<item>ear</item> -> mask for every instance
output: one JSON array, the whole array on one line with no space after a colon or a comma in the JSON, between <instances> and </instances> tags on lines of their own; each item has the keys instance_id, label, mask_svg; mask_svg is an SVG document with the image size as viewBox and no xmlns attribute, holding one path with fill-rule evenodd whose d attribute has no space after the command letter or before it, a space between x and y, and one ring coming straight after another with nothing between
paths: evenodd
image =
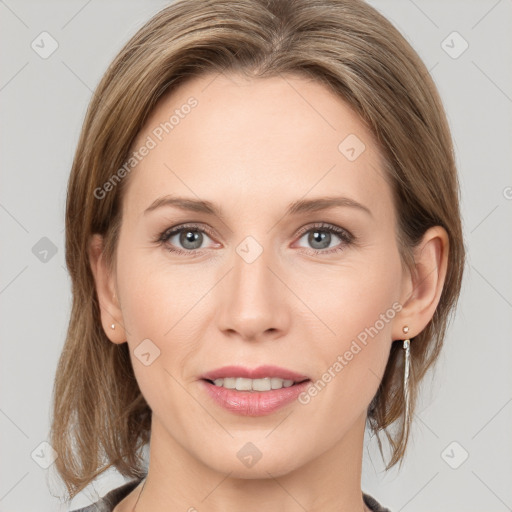
<instances>
[{"instance_id":1,"label":"ear","mask_svg":"<svg viewBox=\"0 0 512 512\"><path fill-rule=\"evenodd\" d=\"M115 276L110 275L103 253L104 245L104 241L102 236L98 234L92 234L89 244L89 259L95 283L100 309L101 320L103 328L107 336L113 343L120 344L126 342L126 336L122 314L119 302L116 296Z\"/></svg>"},{"instance_id":2,"label":"ear","mask_svg":"<svg viewBox=\"0 0 512 512\"><path fill-rule=\"evenodd\" d=\"M434 226L426 231L418 247L414 248L414 271L408 273L408 277L404 282L404 286L401 303L402 309L396 319L398 320L393 329L393 339L404 339L403 326L409 326L408 339L416 336L428 325L434 314L440 299L446 277L448 262L449 240L446 230L440 226Z\"/></svg>"}]
</instances>

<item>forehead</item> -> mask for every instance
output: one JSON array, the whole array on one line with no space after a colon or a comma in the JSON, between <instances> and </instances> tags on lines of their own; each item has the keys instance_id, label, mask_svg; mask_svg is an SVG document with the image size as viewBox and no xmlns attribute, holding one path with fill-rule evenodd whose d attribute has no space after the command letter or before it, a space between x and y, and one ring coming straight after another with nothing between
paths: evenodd
<instances>
[{"instance_id":1,"label":"forehead","mask_svg":"<svg viewBox=\"0 0 512 512\"><path fill-rule=\"evenodd\" d=\"M236 74L205 74L190 80L162 99L152 113L136 139L133 149L151 146L132 172L125 200L136 211L143 211L157 196L168 193L226 203L230 202L240 210L241 206L249 207L248 200L252 201L256 210L260 200L288 203L306 195L344 194L366 203L391 201L390 191L384 176L381 157L373 136L355 112L340 98L319 82L294 75L249 79Z\"/></svg>"}]
</instances>

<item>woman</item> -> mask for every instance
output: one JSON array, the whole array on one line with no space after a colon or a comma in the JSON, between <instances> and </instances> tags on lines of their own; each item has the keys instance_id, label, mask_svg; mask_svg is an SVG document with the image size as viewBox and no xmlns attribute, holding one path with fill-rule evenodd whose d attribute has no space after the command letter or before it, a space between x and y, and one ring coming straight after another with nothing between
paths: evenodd
<instances>
[{"instance_id":1,"label":"woman","mask_svg":"<svg viewBox=\"0 0 512 512\"><path fill-rule=\"evenodd\" d=\"M392 25L373 8L358 0L203 1L181 0L161 11L126 44L105 74L89 106L70 177L66 217L66 257L73 284L73 307L67 338L56 375L51 443L59 455L55 464L72 498L110 466L133 480L84 510L155 512L166 510L387 511L377 500L360 490L364 427L385 435L392 449L388 469L403 459L419 384L440 353L447 324L460 292L464 260L457 177L449 128L437 90L418 55ZM149 441L149 466L146 470L139 450Z\"/></svg>"}]
</instances>

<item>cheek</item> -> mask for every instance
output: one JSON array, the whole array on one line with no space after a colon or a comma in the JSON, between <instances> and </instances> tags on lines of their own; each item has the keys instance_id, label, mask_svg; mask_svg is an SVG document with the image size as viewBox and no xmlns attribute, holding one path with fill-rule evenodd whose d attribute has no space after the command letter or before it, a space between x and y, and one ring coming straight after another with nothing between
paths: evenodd
<instances>
[{"instance_id":1,"label":"cheek","mask_svg":"<svg viewBox=\"0 0 512 512\"><path fill-rule=\"evenodd\" d=\"M210 325L205 319L211 314L210 308L214 307L206 293L214 287L216 280L214 273L207 267L201 267L201 271L195 266L170 262L164 251L139 249L131 251L131 255L118 263L118 282L119 292L122 299L122 315L127 331L127 338L135 373L142 391L150 402L162 398L155 395L155 389L173 389L174 381L173 377L184 381L195 380L194 367L190 363L201 349L205 326ZM137 360L145 339L152 343L144 342L159 355L150 366L146 367Z\"/></svg>"},{"instance_id":2,"label":"cheek","mask_svg":"<svg viewBox=\"0 0 512 512\"><path fill-rule=\"evenodd\" d=\"M182 369L187 367L187 361L196 350L195 341L198 337L190 327L197 324L193 321L195 310L190 311L207 289L207 283L200 284L198 274L191 272L191 267L180 269L166 261L164 257L154 258L141 249L125 252L125 257L118 259L117 278L123 318L134 371L141 391L153 410L158 411L168 406L169 401L179 403L181 395L174 379L183 380ZM146 363L144 362L143 353L149 353ZM182 403L183 410L187 410L186 403Z\"/></svg>"},{"instance_id":3,"label":"cheek","mask_svg":"<svg viewBox=\"0 0 512 512\"><path fill-rule=\"evenodd\" d=\"M323 372L335 374L336 378L324 377L331 382L335 382L333 386L329 385L331 396L329 401L347 405L353 401L363 403L370 400L375 392L385 369L392 340L391 332L394 320L401 307L399 303L402 266L398 252L392 247L372 257L336 269L328 274L320 270L315 280L311 280L315 285L301 291L306 303L321 321L315 321L314 353L323 364L318 377L322 379Z\"/></svg>"},{"instance_id":4,"label":"cheek","mask_svg":"<svg viewBox=\"0 0 512 512\"><path fill-rule=\"evenodd\" d=\"M117 274L119 291L122 298L122 310L125 323L133 342L139 337L148 338L153 337L157 340L165 340L167 334L173 327L200 298L206 289L207 283L199 279L198 272L193 271L192 267L187 265L181 266L173 264L165 258L164 249L135 248L124 252L128 255L118 259L118 270Z\"/></svg>"},{"instance_id":5,"label":"cheek","mask_svg":"<svg viewBox=\"0 0 512 512\"><path fill-rule=\"evenodd\" d=\"M336 340L342 345L376 323L379 331L388 333L391 327L391 322L381 323L381 315L385 315L387 320L392 320L396 313L393 304L400 298L401 266L398 253L391 249L370 258L366 257L357 261L357 256L336 268L331 267L328 272L319 267L298 289L298 295L302 297L319 321L317 331L322 333L327 343L318 345L331 348Z\"/></svg>"}]
</instances>

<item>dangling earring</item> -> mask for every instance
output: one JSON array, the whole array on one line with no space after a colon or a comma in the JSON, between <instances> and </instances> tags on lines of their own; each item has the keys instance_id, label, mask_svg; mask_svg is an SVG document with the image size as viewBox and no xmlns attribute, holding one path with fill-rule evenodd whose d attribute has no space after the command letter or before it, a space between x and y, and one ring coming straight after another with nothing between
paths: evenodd
<instances>
[{"instance_id":1,"label":"dangling earring","mask_svg":"<svg viewBox=\"0 0 512 512\"><path fill-rule=\"evenodd\" d=\"M403 385L404 389L405 411L405 424L408 425L409 419L409 410L410 406L409 399L409 381L410 359L410 339L405 339L403 342L403 348L405 352L404 375L404 383ZM404 334L407 334L409 331L409 327L404 325L403 330Z\"/></svg>"}]
</instances>

